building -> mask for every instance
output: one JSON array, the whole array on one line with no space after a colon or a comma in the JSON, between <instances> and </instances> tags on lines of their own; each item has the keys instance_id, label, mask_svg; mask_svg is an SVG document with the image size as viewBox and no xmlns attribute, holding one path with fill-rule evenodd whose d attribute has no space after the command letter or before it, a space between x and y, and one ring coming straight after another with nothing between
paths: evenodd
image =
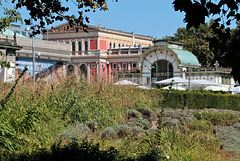
<instances>
[{"instance_id":1,"label":"building","mask_svg":"<svg viewBox=\"0 0 240 161\"><path fill-rule=\"evenodd\" d=\"M81 31L77 32L75 27L69 27L67 23L65 23L49 30L43 37L44 40L35 40L35 52L39 53L35 59L40 63L36 66L46 66L43 68L37 68L37 74L52 68L57 63L60 70L57 75L64 76L74 74L79 75L85 78L89 81L99 80L116 81L120 79L127 79L142 85L151 86L151 84L157 81L173 77L182 77L188 79L189 71L190 71L190 80L203 79L222 84L229 88L235 84L231 74L231 69L219 67L218 63L212 68L201 68L197 58L193 54L183 49L183 44L175 42L161 40L157 40L150 36L146 36L117 30L114 30L98 26L88 26L88 32ZM16 52L17 61L21 69L26 64L32 65L32 47L31 38L17 37L17 43L24 48Z\"/></svg>"}]
</instances>

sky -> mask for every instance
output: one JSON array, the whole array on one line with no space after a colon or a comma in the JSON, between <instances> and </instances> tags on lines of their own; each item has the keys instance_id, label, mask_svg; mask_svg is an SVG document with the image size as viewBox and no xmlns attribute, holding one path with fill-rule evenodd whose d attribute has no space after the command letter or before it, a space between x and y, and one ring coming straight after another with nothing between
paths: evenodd
<instances>
[{"instance_id":1,"label":"sky","mask_svg":"<svg viewBox=\"0 0 240 161\"><path fill-rule=\"evenodd\" d=\"M100 24L100 26L129 32L133 32L137 34L147 35L155 37L160 38L167 36L173 36L179 27L184 27L187 25L183 23L184 13L174 11L173 5L172 4L173 0L119 0L116 2L113 0L108 0L107 3L108 3L109 11L105 11L90 12L86 14L90 19L90 25L96 25ZM27 10L21 10L22 17L27 17ZM6 2L2 7L10 7L12 3ZM58 22L51 25L46 28L49 28L60 24L64 22ZM74 5L70 3L66 3L70 8ZM3 12L0 11L1 18ZM69 13L72 14L77 11ZM23 28L27 26L23 26Z\"/></svg>"}]
</instances>

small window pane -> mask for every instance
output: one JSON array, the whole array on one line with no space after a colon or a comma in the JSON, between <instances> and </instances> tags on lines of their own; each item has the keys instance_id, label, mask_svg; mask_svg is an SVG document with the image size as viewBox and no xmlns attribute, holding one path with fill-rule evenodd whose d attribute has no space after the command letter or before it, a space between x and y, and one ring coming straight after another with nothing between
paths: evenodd
<instances>
[{"instance_id":1,"label":"small window pane","mask_svg":"<svg viewBox=\"0 0 240 161\"><path fill-rule=\"evenodd\" d=\"M123 63L122 66L123 69L127 69L127 63Z\"/></svg>"}]
</instances>

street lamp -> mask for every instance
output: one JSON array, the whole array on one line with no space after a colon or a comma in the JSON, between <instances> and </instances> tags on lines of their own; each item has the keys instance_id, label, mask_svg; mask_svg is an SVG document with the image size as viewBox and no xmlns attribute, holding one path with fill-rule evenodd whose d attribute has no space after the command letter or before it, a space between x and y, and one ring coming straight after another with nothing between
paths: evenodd
<instances>
[{"instance_id":1,"label":"street lamp","mask_svg":"<svg viewBox=\"0 0 240 161\"><path fill-rule=\"evenodd\" d=\"M189 68L188 75L189 73L188 80L188 90L190 93L190 63L188 63Z\"/></svg>"},{"instance_id":2,"label":"street lamp","mask_svg":"<svg viewBox=\"0 0 240 161\"><path fill-rule=\"evenodd\" d=\"M32 55L33 63L33 82L35 82L35 54L34 49L35 51L34 42L34 36L32 31L32 53L33 57ZM30 31L30 27L26 27L25 30L25 31L29 32Z\"/></svg>"}]
</instances>

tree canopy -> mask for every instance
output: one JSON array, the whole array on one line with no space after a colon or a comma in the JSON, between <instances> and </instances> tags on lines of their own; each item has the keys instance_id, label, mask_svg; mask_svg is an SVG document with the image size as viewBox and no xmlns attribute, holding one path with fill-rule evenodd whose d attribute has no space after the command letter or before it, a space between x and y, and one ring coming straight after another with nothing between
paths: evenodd
<instances>
[{"instance_id":1,"label":"tree canopy","mask_svg":"<svg viewBox=\"0 0 240 161\"><path fill-rule=\"evenodd\" d=\"M240 63L239 54L240 48L238 44L236 44L240 42L240 36L238 36L239 30L237 29L233 35L231 32L230 25L234 22L240 20L239 5L240 7L240 0L214 0L216 1L208 0L173 0L173 6L176 11L185 12L185 17L183 21L187 23L187 29L190 29L192 27L199 28L200 24L204 24L207 17L214 17L213 23L210 27L216 35L209 40L209 46L212 51L216 51L213 53L226 53L225 61L227 65L231 66L233 70L232 72L234 79L240 81L240 68L238 67Z\"/></svg>"},{"instance_id":2,"label":"tree canopy","mask_svg":"<svg viewBox=\"0 0 240 161\"><path fill-rule=\"evenodd\" d=\"M52 0L12 0L11 2L13 3L16 9L17 10L21 8L26 8L29 12L30 18L24 18L24 21L26 25L31 25L34 30L34 34L38 34L42 31L45 32L46 30L46 25L50 25L56 21L61 21L66 20L68 21L70 26L76 25L76 32L81 29L87 32L87 25L84 23L89 23L89 18L84 14L91 11L95 12L98 9L102 11L104 11L108 10L107 0ZM73 3L75 7L69 7L65 4L71 4L69 3ZM73 15L75 14L70 15L69 13L73 13L74 10L74 12L78 11L78 15ZM114 0L117 1L119 0ZM0 3L1 5L1 0Z\"/></svg>"},{"instance_id":3,"label":"tree canopy","mask_svg":"<svg viewBox=\"0 0 240 161\"><path fill-rule=\"evenodd\" d=\"M210 29L209 24L201 24L197 29L194 27L189 28L188 30L185 28L178 28L176 33L173 35L175 36L167 37L165 39L183 43L185 49L191 52L197 57L199 61L202 66L210 66L214 64L215 58L213 51L211 51L209 47L209 43L208 39L214 36L214 34L212 30Z\"/></svg>"}]
</instances>

